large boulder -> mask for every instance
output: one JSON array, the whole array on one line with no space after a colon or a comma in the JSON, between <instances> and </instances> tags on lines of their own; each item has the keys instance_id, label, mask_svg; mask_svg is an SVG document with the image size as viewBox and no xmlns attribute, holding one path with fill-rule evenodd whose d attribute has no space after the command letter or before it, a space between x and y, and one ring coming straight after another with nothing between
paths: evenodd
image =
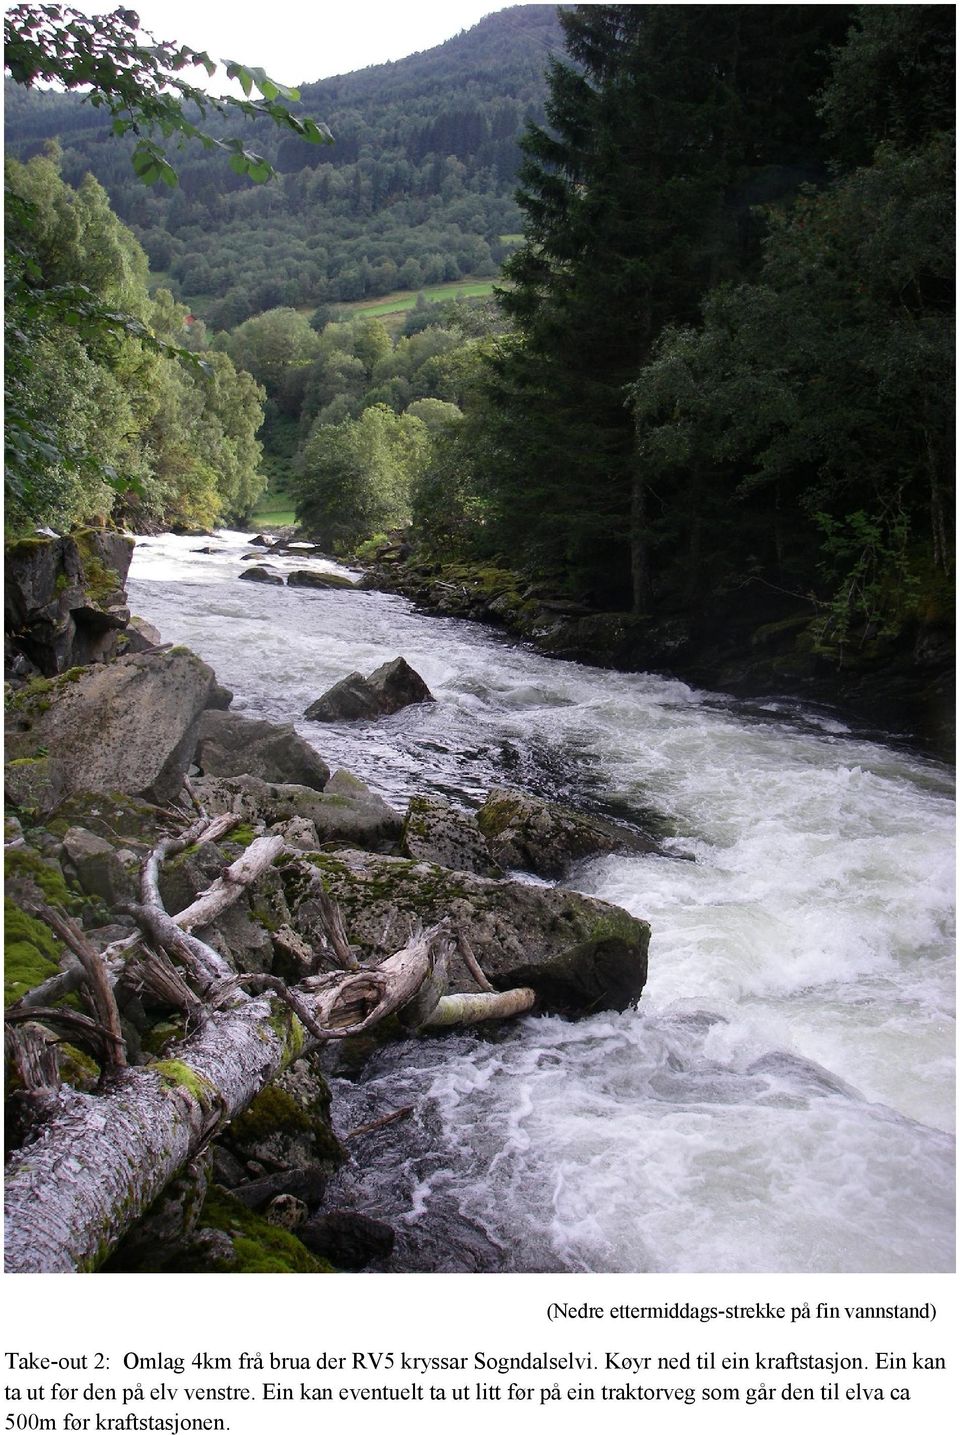
<instances>
[{"instance_id":1,"label":"large boulder","mask_svg":"<svg viewBox=\"0 0 960 1435\"><path fill-rule=\"evenodd\" d=\"M277 586L283 586L283 577L277 572L263 565L255 565L247 568L239 574L239 579Z\"/></svg>"},{"instance_id":2,"label":"large boulder","mask_svg":"<svg viewBox=\"0 0 960 1435\"><path fill-rule=\"evenodd\" d=\"M287 575L287 587L355 589L357 584L347 576L319 570L296 570Z\"/></svg>"},{"instance_id":3,"label":"large boulder","mask_svg":"<svg viewBox=\"0 0 960 1435\"><path fill-rule=\"evenodd\" d=\"M167 652L138 654L103 665L73 669L57 678L35 680L12 697L7 716L8 789L13 801L47 814L73 792L121 792L162 804L176 797L195 749L198 726L214 677L212 669L188 649L178 648Z\"/></svg>"},{"instance_id":4,"label":"large boulder","mask_svg":"<svg viewBox=\"0 0 960 1435\"><path fill-rule=\"evenodd\" d=\"M408 705L435 701L424 681L401 656L379 667L366 678L355 672L333 686L306 710L305 717L319 721L335 721L374 718L395 712Z\"/></svg>"},{"instance_id":5,"label":"large boulder","mask_svg":"<svg viewBox=\"0 0 960 1435\"><path fill-rule=\"evenodd\" d=\"M195 761L203 774L218 777L234 776L248 773L273 783L294 783L320 790L324 788L330 776L329 768L311 746L296 733L292 725L278 725L225 711L208 709L200 720Z\"/></svg>"},{"instance_id":6,"label":"large boulder","mask_svg":"<svg viewBox=\"0 0 960 1435\"><path fill-rule=\"evenodd\" d=\"M284 831L291 819L306 819L320 843L334 842L380 850L395 846L403 825L402 817L356 777L344 770L339 770L330 779L322 792L300 784L272 784L251 775L223 778L200 777L194 780L194 790L208 812L214 815L224 812L235 812L249 822L261 822Z\"/></svg>"},{"instance_id":7,"label":"large boulder","mask_svg":"<svg viewBox=\"0 0 960 1435\"><path fill-rule=\"evenodd\" d=\"M348 849L308 854L301 860L320 873L325 889L341 904L349 940L359 946L364 960L379 960L404 944L418 923L428 925L448 917L454 931L464 934L488 979L499 989L528 985L536 991L540 1008L574 1017L603 1009L623 1010L638 1000L646 980L649 925L617 907L561 888L493 880L421 862ZM451 967L451 988L456 991L477 990L465 966L456 958ZM287 895L297 925L298 880L291 871ZM303 900L310 901L311 884L303 882Z\"/></svg>"},{"instance_id":8,"label":"large boulder","mask_svg":"<svg viewBox=\"0 0 960 1435\"><path fill-rule=\"evenodd\" d=\"M443 798L419 795L410 800L401 841L401 853L419 861L426 861L446 867L485 876L502 876L502 871L492 857L475 815L460 810Z\"/></svg>"},{"instance_id":9,"label":"large boulder","mask_svg":"<svg viewBox=\"0 0 960 1435\"><path fill-rule=\"evenodd\" d=\"M134 539L108 530L86 529L64 537L40 536L18 540L6 546L4 624L11 645L45 676L54 676L76 665L109 659L117 649L118 636L130 620L123 588L134 548Z\"/></svg>"},{"instance_id":10,"label":"large boulder","mask_svg":"<svg viewBox=\"0 0 960 1435\"><path fill-rule=\"evenodd\" d=\"M158 629L146 620L136 615L131 615L123 637L122 651L127 654L148 651L163 645L163 639Z\"/></svg>"},{"instance_id":11,"label":"large boulder","mask_svg":"<svg viewBox=\"0 0 960 1435\"><path fill-rule=\"evenodd\" d=\"M527 871L548 879L561 878L578 860L616 851L646 853L657 850L655 843L634 830L592 815L587 815L512 789L493 788L477 815L477 823L493 859L504 868Z\"/></svg>"},{"instance_id":12,"label":"large boulder","mask_svg":"<svg viewBox=\"0 0 960 1435\"><path fill-rule=\"evenodd\" d=\"M75 826L68 829L63 837L63 852L62 863L69 866L76 875L78 885L89 895L99 897L112 908L139 899L139 862L136 854L125 848L118 850L115 844L84 828Z\"/></svg>"}]
</instances>

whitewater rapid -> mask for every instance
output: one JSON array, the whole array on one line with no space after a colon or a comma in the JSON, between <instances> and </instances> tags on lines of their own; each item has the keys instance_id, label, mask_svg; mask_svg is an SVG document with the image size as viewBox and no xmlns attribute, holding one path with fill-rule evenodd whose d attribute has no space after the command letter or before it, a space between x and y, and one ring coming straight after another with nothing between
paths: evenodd
<instances>
[{"instance_id":1,"label":"whitewater rapid","mask_svg":"<svg viewBox=\"0 0 960 1435\"><path fill-rule=\"evenodd\" d=\"M347 766L400 809L414 792L433 792L474 808L492 784L514 785L656 830L664 856L609 856L580 866L566 884L618 904L651 922L650 979L638 1011L587 1019L527 1018L499 1031L404 1043L379 1052L360 1079L335 1079L336 1118L344 1131L410 1103L416 1115L364 1139L330 1197L391 1221L400 1234L392 1268L435 1270L752 1271L933 1271L954 1269L954 779L946 766L853 733L834 716L785 701L746 705L659 676L615 673L546 658L478 625L424 616L399 597L345 590L274 587L238 581L248 538L224 531L208 541L166 536L139 541L128 587L132 609L205 658L235 695L233 710L295 725L332 767ZM400 653L420 672L439 701L373 723L316 725L300 715L325 688L354 669L365 672ZM267 557L280 572L318 560Z\"/></svg>"}]
</instances>

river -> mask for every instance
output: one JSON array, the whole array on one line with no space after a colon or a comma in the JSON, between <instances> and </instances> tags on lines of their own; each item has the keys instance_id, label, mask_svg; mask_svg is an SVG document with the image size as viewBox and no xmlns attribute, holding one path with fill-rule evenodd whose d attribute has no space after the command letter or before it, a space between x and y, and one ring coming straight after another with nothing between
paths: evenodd
<instances>
[{"instance_id":1,"label":"river","mask_svg":"<svg viewBox=\"0 0 960 1435\"><path fill-rule=\"evenodd\" d=\"M157 536L138 542L128 586L132 609L202 656L235 694L233 710L295 725L333 768L345 765L400 809L413 792L439 793L470 809L494 783L514 785L658 831L659 855L604 857L581 866L566 885L616 903L651 922L650 978L638 1010L579 1021L528 1017L497 1031L410 1042L380 1051L361 1077L334 1075L335 1115L343 1132L410 1103L415 1115L362 1139L327 1199L390 1221L400 1235L392 1267L403 1270L888 1272L954 1270L954 782L950 768L851 731L836 716L785 701L746 705L659 676L610 672L546 658L481 625L420 615L407 600L379 593L276 587L238 581L247 538L224 531L209 540ZM301 719L307 704L350 670L366 671L402 653L439 700L370 724L319 725ZM280 570L309 566L302 558L268 558Z\"/></svg>"}]
</instances>

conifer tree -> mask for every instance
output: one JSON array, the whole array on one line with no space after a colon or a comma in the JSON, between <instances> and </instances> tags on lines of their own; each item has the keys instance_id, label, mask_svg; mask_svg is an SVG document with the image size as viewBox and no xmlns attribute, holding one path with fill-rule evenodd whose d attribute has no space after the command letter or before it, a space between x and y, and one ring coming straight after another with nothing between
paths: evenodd
<instances>
[{"instance_id":1,"label":"conifer tree","mask_svg":"<svg viewBox=\"0 0 960 1435\"><path fill-rule=\"evenodd\" d=\"M494 359L490 388L498 426L490 494L500 540L604 605L648 607L651 583L646 547L648 496L634 453L632 419L624 404L626 389L666 324L694 321L703 295L716 283L749 271L759 253L755 206L781 197L821 171L813 98L826 73L825 47L842 35L849 11L835 6L581 5L561 13L569 59L552 65L546 127L527 131L519 200L526 217L525 242L505 268L512 285L501 297L519 330Z\"/></svg>"}]
</instances>

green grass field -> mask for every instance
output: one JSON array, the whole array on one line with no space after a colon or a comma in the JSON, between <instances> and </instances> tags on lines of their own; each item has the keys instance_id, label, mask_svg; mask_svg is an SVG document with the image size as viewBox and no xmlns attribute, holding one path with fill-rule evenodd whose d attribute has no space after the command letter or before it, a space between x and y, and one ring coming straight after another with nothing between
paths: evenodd
<instances>
[{"instance_id":1,"label":"green grass field","mask_svg":"<svg viewBox=\"0 0 960 1435\"><path fill-rule=\"evenodd\" d=\"M251 529L272 528L291 526L296 523L296 516L290 496L284 493L273 493L267 492L262 497L250 518L249 525Z\"/></svg>"},{"instance_id":2,"label":"green grass field","mask_svg":"<svg viewBox=\"0 0 960 1435\"><path fill-rule=\"evenodd\" d=\"M463 279L438 285L430 286L418 291L398 291L374 300L364 300L337 304L336 308L350 314L365 314L380 317L404 312L414 307L421 292L429 303L462 297L466 298L488 296L500 281L492 279L480 280Z\"/></svg>"}]
</instances>

